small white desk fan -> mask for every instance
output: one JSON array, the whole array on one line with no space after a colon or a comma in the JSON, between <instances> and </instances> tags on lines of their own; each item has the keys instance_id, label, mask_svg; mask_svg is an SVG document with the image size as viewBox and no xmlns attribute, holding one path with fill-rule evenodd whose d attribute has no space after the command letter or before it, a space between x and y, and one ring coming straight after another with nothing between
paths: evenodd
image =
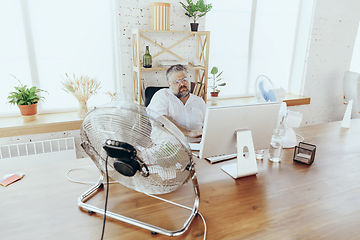
<instances>
[{"instance_id":1,"label":"small white desk fan","mask_svg":"<svg viewBox=\"0 0 360 240\"><path fill-rule=\"evenodd\" d=\"M284 88L277 88L275 84L267 77L263 75L260 75L256 80L255 86L256 92L256 97L258 102L274 102L278 101L281 102L285 97L286 93Z\"/></svg>"},{"instance_id":2,"label":"small white desk fan","mask_svg":"<svg viewBox=\"0 0 360 240\"><path fill-rule=\"evenodd\" d=\"M278 119L278 125L275 127L281 127L285 129L285 135L283 139L283 148L292 148L296 146L297 144L297 139L295 131L292 129L300 126L302 119L302 114L298 112L287 110L287 106L285 102L283 102L280 108Z\"/></svg>"},{"instance_id":3,"label":"small white desk fan","mask_svg":"<svg viewBox=\"0 0 360 240\"><path fill-rule=\"evenodd\" d=\"M283 148L294 148L297 144L297 140L296 135L293 128L300 126L302 119L302 114L298 112L287 110L287 106L285 102L283 102L279 112L278 119L276 127L277 128L281 127L285 129L285 135L283 139ZM267 77L261 74L256 80L255 86L256 92L256 97L258 102L277 102L275 101L281 102L285 97L286 93L284 88L277 88L275 84Z\"/></svg>"}]
</instances>

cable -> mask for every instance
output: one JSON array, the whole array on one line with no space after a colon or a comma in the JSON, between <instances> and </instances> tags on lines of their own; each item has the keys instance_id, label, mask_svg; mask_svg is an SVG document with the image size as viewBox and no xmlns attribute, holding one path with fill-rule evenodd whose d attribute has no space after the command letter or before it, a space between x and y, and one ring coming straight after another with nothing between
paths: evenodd
<instances>
[{"instance_id":1,"label":"cable","mask_svg":"<svg viewBox=\"0 0 360 240\"><path fill-rule=\"evenodd\" d=\"M192 155L196 157L196 158L200 158L199 155L196 154L192 152Z\"/></svg>"},{"instance_id":2,"label":"cable","mask_svg":"<svg viewBox=\"0 0 360 240\"><path fill-rule=\"evenodd\" d=\"M101 240L103 240L105 229L106 217L107 205L108 199L109 185L110 187L109 182L108 170L107 165L108 157L107 155L105 162L106 178L107 187L106 188L106 192L105 203L104 210L103 225L101 237Z\"/></svg>"},{"instance_id":3,"label":"cable","mask_svg":"<svg viewBox=\"0 0 360 240\"><path fill-rule=\"evenodd\" d=\"M94 182L78 181L74 180L69 177L69 173L72 171L77 170L81 170L85 168L88 168L96 166L94 165L90 166L88 166L76 168L73 168L69 170L68 171L66 174L66 178L71 182L82 184L95 184L98 182ZM109 181L109 185L110 184L119 183L115 181L111 181L110 183ZM107 184L107 183L103 183L103 184Z\"/></svg>"},{"instance_id":4,"label":"cable","mask_svg":"<svg viewBox=\"0 0 360 240\"><path fill-rule=\"evenodd\" d=\"M192 210L192 208L176 203L166 199L164 199L160 197L145 193L144 194L157 199L160 200L164 201L177 206L190 210ZM206 239L207 229L206 222L204 218L200 212L198 210L197 214L198 213L202 220L204 224L204 237L203 239L205 240Z\"/></svg>"},{"instance_id":5,"label":"cable","mask_svg":"<svg viewBox=\"0 0 360 240\"><path fill-rule=\"evenodd\" d=\"M303 142L304 141L304 137L303 137L300 135L296 134L296 136L302 138L301 142Z\"/></svg>"},{"instance_id":6,"label":"cable","mask_svg":"<svg viewBox=\"0 0 360 240\"><path fill-rule=\"evenodd\" d=\"M108 157L106 159L105 169L106 171L106 183L102 183L107 185L106 193L105 206L104 211L103 226L101 239L103 239L104 231L105 230L106 212L107 207L108 195L109 185L115 183L119 183L115 181L109 182L107 163ZM70 169L66 174L67 179L72 182L76 183L85 184L96 184L96 182L89 182L72 180L68 175L71 171L85 169L83 168L95 167L93 166L84 166L86 167L74 168ZM151 197L161 200L180 207L190 210L192 210L192 208L173 202L153 195L144 193L145 194ZM206 239L207 229L207 227L205 219L202 214L198 211L198 213L202 220L204 224L204 240ZM198 157L197 155L193 154L194 156Z\"/></svg>"}]
</instances>

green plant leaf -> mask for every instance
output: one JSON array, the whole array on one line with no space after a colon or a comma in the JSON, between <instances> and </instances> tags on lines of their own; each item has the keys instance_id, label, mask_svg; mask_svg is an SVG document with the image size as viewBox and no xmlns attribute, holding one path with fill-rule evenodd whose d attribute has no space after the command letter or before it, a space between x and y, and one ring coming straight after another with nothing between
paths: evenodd
<instances>
[{"instance_id":1,"label":"green plant leaf","mask_svg":"<svg viewBox=\"0 0 360 240\"><path fill-rule=\"evenodd\" d=\"M211 70L211 74L217 74L218 72L218 68L217 67L213 67Z\"/></svg>"},{"instance_id":2,"label":"green plant leaf","mask_svg":"<svg viewBox=\"0 0 360 240\"><path fill-rule=\"evenodd\" d=\"M185 3L180 2L181 6L185 9L186 13L184 14L190 18L193 18L194 21L192 22L196 23L196 20L201 17L202 17L208 12L212 9L212 4L206 4L205 5L204 0L198 0L195 5L192 0L185 0L187 1L187 5L183 4Z\"/></svg>"},{"instance_id":3,"label":"green plant leaf","mask_svg":"<svg viewBox=\"0 0 360 240\"><path fill-rule=\"evenodd\" d=\"M12 92L10 92L8 97L7 98L9 99L8 102L9 103L17 105L29 105L29 106L34 103L37 103L40 99L42 100L46 98L37 94L40 92L47 92L47 91L40 89L39 89L35 86L28 88L27 85L22 85L22 84L19 79L12 75L14 78L18 80L21 85L21 87L14 87L16 91Z\"/></svg>"},{"instance_id":4,"label":"green plant leaf","mask_svg":"<svg viewBox=\"0 0 360 240\"><path fill-rule=\"evenodd\" d=\"M207 78L210 80L212 80L212 85L208 87L212 89L212 92L216 92L215 91L219 92L221 91L216 88L218 87L224 86L227 84L225 83L219 83L219 81L223 80L223 78L219 78L223 73L223 71L222 71L217 75L216 75L218 72L219 71L217 67L214 66L211 70L211 72L209 72L213 75Z\"/></svg>"}]
</instances>

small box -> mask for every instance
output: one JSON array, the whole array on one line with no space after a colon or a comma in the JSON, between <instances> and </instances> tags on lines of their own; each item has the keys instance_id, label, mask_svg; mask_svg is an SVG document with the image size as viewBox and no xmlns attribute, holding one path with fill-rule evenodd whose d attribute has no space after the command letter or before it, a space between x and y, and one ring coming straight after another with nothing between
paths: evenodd
<instances>
[{"instance_id":1,"label":"small box","mask_svg":"<svg viewBox=\"0 0 360 240\"><path fill-rule=\"evenodd\" d=\"M299 142L298 146L295 146L294 155L293 160L295 161L309 165L313 163L315 156L316 149L316 145L309 144L304 142Z\"/></svg>"}]
</instances>

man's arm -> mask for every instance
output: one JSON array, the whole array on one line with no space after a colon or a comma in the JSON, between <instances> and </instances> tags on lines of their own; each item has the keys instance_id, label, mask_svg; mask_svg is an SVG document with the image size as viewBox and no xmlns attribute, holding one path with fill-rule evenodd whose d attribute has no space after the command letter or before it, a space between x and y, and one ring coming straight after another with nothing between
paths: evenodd
<instances>
[{"instance_id":1,"label":"man's arm","mask_svg":"<svg viewBox=\"0 0 360 240\"><path fill-rule=\"evenodd\" d=\"M170 121L186 136L194 138L201 137L202 135L203 130L201 129L192 130L181 125L174 121L173 119L166 115L163 115L158 119L161 120L161 117L165 117L166 118Z\"/></svg>"},{"instance_id":2,"label":"man's arm","mask_svg":"<svg viewBox=\"0 0 360 240\"><path fill-rule=\"evenodd\" d=\"M192 130L184 126L179 124L174 120L170 117L168 116L169 112L169 100L166 96L166 94L165 89L162 89L157 92L154 95L150 103L147 108L154 110L156 112L162 116L157 118L159 119L157 120L161 121L161 119L165 117L168 120L180 130L185 136L194 138L201 137L202 135L202 129L200 129ZM166 120L162 122L166 123Z\"/></svg>"}]
</instances>

